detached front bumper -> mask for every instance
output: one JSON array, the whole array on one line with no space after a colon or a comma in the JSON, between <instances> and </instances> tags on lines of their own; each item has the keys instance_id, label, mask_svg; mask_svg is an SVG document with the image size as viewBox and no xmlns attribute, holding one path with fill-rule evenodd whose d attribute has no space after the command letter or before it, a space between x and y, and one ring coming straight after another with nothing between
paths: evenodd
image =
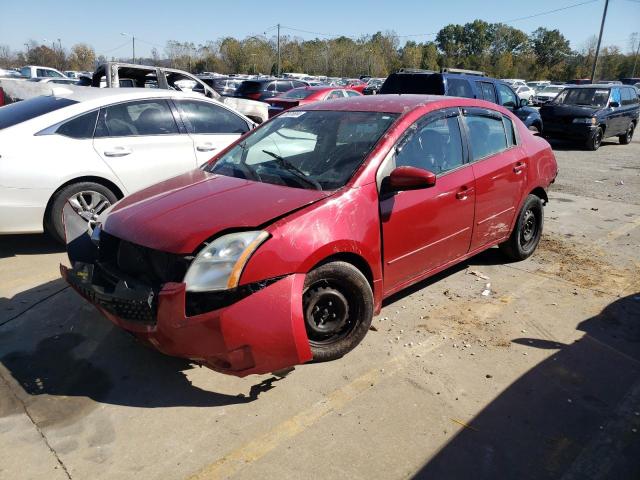
<instances>
[{"instance_id":1,"label":"detached front bumper","mask_svg":"<svg viewBox=\"0 0 640 480\"><path fill-rule=\"evenodd\" d=\"M268 373L309 361L312 357L304 324L302 308L303 274L290 274L226 307L189 317L185 315L186 292L184 283L166 283L158 293L140 286L117 288L110 293L92 282L93 269L84 264L77 263L74 269L60 265L62 277L79 293L98 308L109 320L165 354L189 359L223 373L239 376Z\"/></svg>"}]
</instances>

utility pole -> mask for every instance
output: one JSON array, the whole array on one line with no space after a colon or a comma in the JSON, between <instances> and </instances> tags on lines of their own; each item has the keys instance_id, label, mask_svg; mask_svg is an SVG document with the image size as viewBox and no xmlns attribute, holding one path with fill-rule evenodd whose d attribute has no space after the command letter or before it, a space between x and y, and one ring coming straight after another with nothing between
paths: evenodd
<instances>
[{"instance_id":1,"label":"utility pole","mask_svg":"<svg viewBox=\"0 0 640 480\"><path fill-rule=\"evenodd\" d=\"M280 40L280 24L277 24L277 77L280 77L281 73L281 61Z\"/></svg>"},{"instance_id":2,"label":"utility pole","mask_svg":"<svg viewBox=\"0 0 640 480\"><path fill-rule=\"evenodd\" d=\"M600 31L598 39L592 71L591 78L591 83L594 83L599 53L603 32L607 11L609 0L605 0L605 4L601 24Z\"/></svg>"},{"instance_id":3,"label":"utility pole","mask_svg":"<svg viewBox=\"0 0 640 480\"><path fill-rule=\"evenodd\" d=\"M132 39L132 63L136 64L135 63L135 36L124 32L120 35L127 37L131 37Z\"/></svg>"},{"instance_id":4,"label":"utility pole","mask_svg":"<svg viewBox=\"0 0 640 480\"><path fill-rule=\"evenodd\" d=\"M638 43L636 51L635 56L634 62L633 69L631 76L633 79L635 76L636 66L637 64L638 56L640 53L640 36L637 36L636 38Z\"/></svg>"}]
</instances>

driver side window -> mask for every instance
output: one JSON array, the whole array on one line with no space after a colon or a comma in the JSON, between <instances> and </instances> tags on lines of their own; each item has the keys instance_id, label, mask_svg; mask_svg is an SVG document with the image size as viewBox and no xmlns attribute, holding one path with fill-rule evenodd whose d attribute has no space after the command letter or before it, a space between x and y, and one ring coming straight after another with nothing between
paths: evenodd
<instances>
[{"instance_id":1,"label":"driver side window","mask_svg":"<svg viewBox=\"0 0 640 480\"><path fill-rule=\"evenodd\" d=\"M403 166L410 166L419 168L429 171L438 175L449 171L461 166L464 162L460 129L457 116L446 118L440 118L419 126L408 140L401 147L396 156L396 167Z\"/></svg>"},{"instance_id":2,"label":"driver side window","mask_svg":"<svg viewBox=\"0 0 640 480\"><path fill-rule=\"evenodd\" d=\"M514 93L508 86L500 84L496 84L497 89L499 98L499 103L506 108L512 109L517 107L518 103L517 97Z\"/></svg>"}]
</instances>

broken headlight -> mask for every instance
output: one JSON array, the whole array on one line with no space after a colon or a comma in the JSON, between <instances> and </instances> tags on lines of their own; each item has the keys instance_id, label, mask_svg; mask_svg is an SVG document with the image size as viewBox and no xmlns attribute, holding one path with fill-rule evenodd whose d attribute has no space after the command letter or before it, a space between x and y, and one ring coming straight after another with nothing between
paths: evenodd
<instances>
[{"instance_id":1,"label":"broken headlight","mask_svg":"<svg viewBox=\"0 0 640 480\"><path fill-rule=\"evenodd\" d=\"M218 291L234 288L238 285L241 273L251 255L270 235L265 231L249 231L228 234L215 239L201 250L190 266L184 278L187 291L192 292Z\"/></svg>"}]
</instances>

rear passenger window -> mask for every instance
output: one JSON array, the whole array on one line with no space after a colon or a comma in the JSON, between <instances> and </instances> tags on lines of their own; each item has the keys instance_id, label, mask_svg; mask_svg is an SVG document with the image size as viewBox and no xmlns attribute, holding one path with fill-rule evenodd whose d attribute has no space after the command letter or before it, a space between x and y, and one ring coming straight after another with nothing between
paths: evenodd
<instances>
[{"instance_id":1,"label":"rear passenger window","mask_svg":"<svg viewBox=\"0 0 640 480\"><path fill-rule=\"evenodd\" d=\"M396 157L396 166L411 166L430 171L436 174L441 174L461 166L464 162L459 124L456 116L431 121L419 127L416 132L401 147Z\"/></svg>"},{"instance_id":2,"label":"rear passenger window","mask_svg":"<svg viewBox=\"0 0 640 480\"><path fill-rule=\"evenodd\" d=\"M637 96L632 88L623 88L622 91L621 95L622 99L622 105L631 105L637 102Z\"/></svg>"},{"instance_id":3,"label":"rear passenger window","mask_svg":"<svg viewBox=\"0 0 640 480\"><path fill-rule=\"evenodd\" d=\"M448 84L447 95L450 96L463 97L470 98L474 98L474 95L471 86L467 80L461 79L451 78L447 78L447 86Z\"/></svg>"},{"instance_id":4,"label":"rear passenger window","mask_svg":"<svg viewBox=\"0 0 640 480\"><path fill-rule=\"evenodd\" d=\"M508 148L507 137L505 133L505 128L502 117L484 116L471 114L464 117L465 122L468 130L472 156L473 160L476 161L501 152Z\"/></svg>"},{"instance_id":5,"label":"rear passenger window","mask_svg":"<svg viewBox=\"0 0 640 480\"><path fill-rule=\"evenodd\" d=\"M485 100L493 103L497 103L497 100L495 90L492 84L487 82L476 82L477 87L479 92L482 96L481 98Z\"/></svg>"},{"instance_id":6,"label":"rear passenger window","mask_svg":"<svg viewBox=\"0 0 640 480\"><path fill-rule=\"evenodd\" d=\"M178 129L168 104L163 100L152 100L131 102L109 106L101 109L94 137L111 137L134 136L179 134Z\"/></svg>"},{"instance_id":7,"label":"rear passenger window","mask_svg":"<svg viewBox=\"0 0 640 480\"><path fill-rule=\"evenodd\" d=\"M79 116L66 122L59 126L55 133L61 135L76 139L88 139L93 137L95 127L98 114L98 110Z\"/></svg>"}]
</instances>

